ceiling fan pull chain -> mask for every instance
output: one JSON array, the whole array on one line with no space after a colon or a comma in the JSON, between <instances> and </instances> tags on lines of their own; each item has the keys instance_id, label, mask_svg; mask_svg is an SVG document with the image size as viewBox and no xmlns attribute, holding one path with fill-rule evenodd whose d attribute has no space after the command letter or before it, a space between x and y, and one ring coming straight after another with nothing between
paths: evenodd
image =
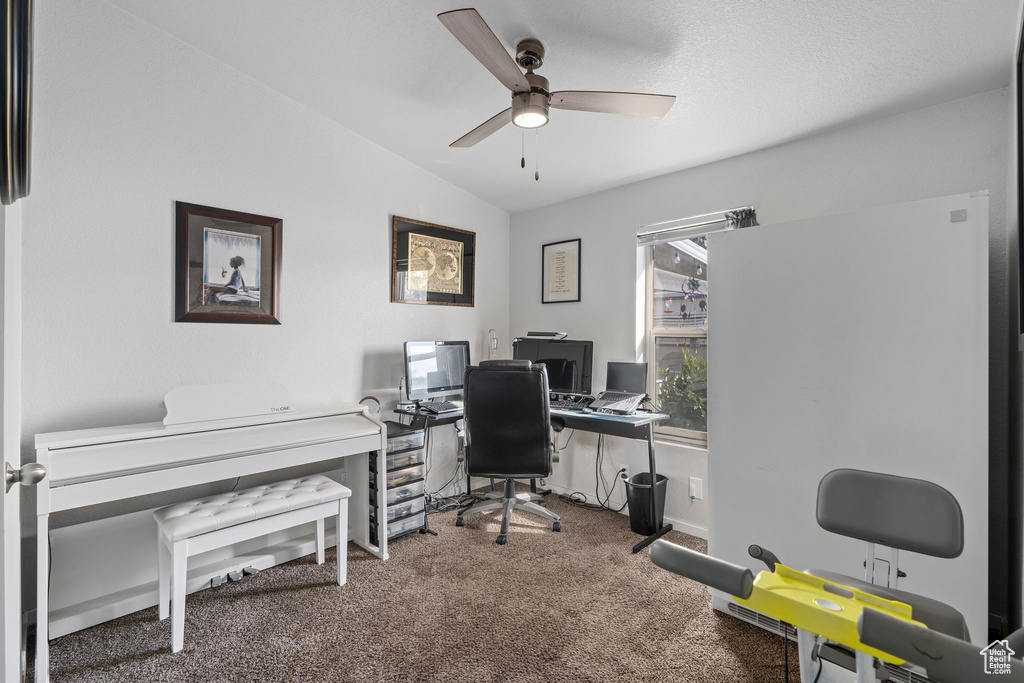
<instances>
[{"instance_id":1,"label":"ceiling fan pull chain","mask_svg":"<svg viewBox=\"0 0 1024 683\"><path fill-rule=\"evenodd\" d=\"M535 181L539 181L539 130L535 128L535 140L536 144L535 161Z\"/></svg>"},{"instance_id":2,"label":"ceiling fan pull chain","mask_svg":"<svg viewBox=\"0 0 1024 683\"><path fill-rule=\"evenodd\" d=\"M522 149L521 168L525 168L525 129L521 129L522 135Z\"/></svg>"}]
</instances>

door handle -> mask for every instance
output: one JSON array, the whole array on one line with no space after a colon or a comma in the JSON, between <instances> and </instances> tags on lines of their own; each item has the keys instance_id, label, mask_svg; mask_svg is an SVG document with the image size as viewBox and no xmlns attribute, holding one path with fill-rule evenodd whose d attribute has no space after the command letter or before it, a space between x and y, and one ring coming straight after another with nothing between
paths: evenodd
<instances>
[{"instance_id":1,"label":"door handle","mask_svg":"<svg viewBox=\"0 0 1024 683\"><path fill-rule=\"evenodd\" d=\"M29 463L23 466L18 470L13 469L8 461L5 465L5 475L6 487L5 492L9 492L14 483L20 483L25 486L31 486L36 484L42 480L46 474L46 470L44 466L38 463Z\"/></svg>"}]
</instances>

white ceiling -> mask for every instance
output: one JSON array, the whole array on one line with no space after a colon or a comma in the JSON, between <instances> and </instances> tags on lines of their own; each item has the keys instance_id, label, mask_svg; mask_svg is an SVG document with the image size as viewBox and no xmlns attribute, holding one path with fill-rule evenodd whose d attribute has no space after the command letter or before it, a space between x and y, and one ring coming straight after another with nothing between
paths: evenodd
<instances>
[{"instance_id":1,"label":"white ceiling","mask_svg":"<svg viewBox=\"0 0 1024 683\"><path fill-rule=\"evenodd\" d=\"M474 5L511 54L521 37L540 38L548 53L538 73L549 79L552 90L610 90L675 94L678 100L666 117L654 120L553 109L550 124L526 135L527 169L520 168L522 131L510 125L470 149L449 149L448 144L510 105L510 93L448 32L435 15L463 6L437 0L107 0L510 214L800 138L834 128L973 95L1010 84L1018 0L521 0L478 0ZM534 161L539 159L540 181L534 181Z\"/></svg>"}]
</instances>

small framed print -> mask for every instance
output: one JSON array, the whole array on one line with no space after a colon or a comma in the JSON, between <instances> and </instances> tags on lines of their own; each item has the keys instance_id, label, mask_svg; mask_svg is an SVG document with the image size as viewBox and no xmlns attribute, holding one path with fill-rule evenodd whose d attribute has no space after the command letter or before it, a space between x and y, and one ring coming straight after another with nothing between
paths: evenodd
<instances>
[{"instance_id":1,"label":"small framed print","mask_svg":"<svg viewBox=\"0 0 1024 683\"><path fill-rule=\"evenodd\" d=\"M474 306L475 256L475 233L411 219L393 216L392 237L392 302L460 306Z\"/></svg>"},{"instance_id":2,"label":"small framed print","mask_svg":"<svg viewBox=\"0 0 1024 683\"><path fill-rule=\"evenodd\" d=\"M176 201L176 322L280 324L279 307L281 241L282 219Z\"/></svg>"},{"instance_id":3,"label":"small framed print","mask_svg":"<svg viewBox=\"0 0 1024 683\"><path fill-rule=\"evenodd\" d=\"M581 302L580 285L581 256L581 238L542 245L542 303Z\"/></svg>"}]
</instances>

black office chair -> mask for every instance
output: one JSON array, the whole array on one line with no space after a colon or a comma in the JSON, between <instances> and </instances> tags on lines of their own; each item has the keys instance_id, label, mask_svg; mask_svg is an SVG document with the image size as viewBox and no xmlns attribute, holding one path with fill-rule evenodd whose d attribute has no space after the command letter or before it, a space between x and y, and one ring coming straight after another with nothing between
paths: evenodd
<instances>
[{"instance_id":1,"label":"black office chair","mask_svg":"<svg viewBox=\"0 0 1024 683\"><path fill-rule=\"evenodd\" d=\"M456 519L456 526L464 526L464 515L499 508L504 510L497 544L506 544L512 510L517 509L552 519L552 531L561 531L560 517L530 499L530 494L515 494L514 479L538 479L550 476L555 457L550 430L561 431L565 424L561 419L550 415L548 378L543 364L532 364L527 360L491 360L466 369L464 385L465 461L469 475L504 480L504 496L480 501L460 511Z\"/></svg>"}]
</instances>

